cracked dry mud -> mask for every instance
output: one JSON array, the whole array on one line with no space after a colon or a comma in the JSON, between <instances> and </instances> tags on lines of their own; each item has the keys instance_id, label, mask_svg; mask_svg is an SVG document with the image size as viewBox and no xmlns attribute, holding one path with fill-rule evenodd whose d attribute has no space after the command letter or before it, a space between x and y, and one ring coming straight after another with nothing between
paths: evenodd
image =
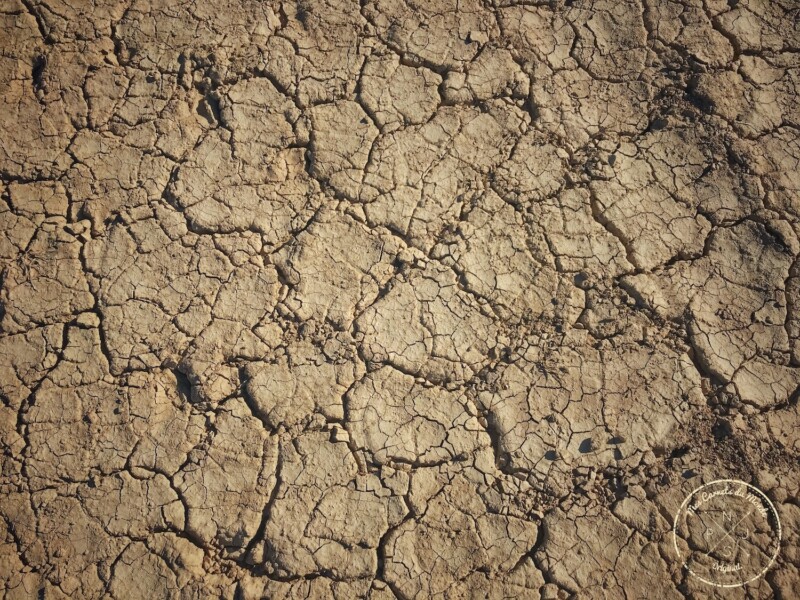
<instances>
[{"instance_id":1,"label":"cracked dry mud","mask_svg":"<svg viewBox=\"0 0 800 600\"><path fill-rule=\"evenodd\" d=\"M439 598L796 598L800 587L800 99L800 7L795 0L603 0L589 1L433 0L166 1L4 0L0 1L0 590L3 598L371 598L377 600ZM687 575L671 546L672 519L685 497L702 482L742 478L768 493L784 525L781 553L769 573L744 587L722 591Z\"/></svg>"}]
</instances>

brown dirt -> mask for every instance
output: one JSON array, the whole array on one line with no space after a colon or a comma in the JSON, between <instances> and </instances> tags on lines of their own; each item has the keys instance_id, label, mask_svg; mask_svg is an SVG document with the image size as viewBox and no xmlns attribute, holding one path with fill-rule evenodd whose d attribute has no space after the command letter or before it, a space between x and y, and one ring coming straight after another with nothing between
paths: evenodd
<instances>
[{"instance_id":1,"label":"brown dirt","mask_svg":"<svg viewBox=\"0 0 800 600\"><path fill-rule=\"evenodd\" d=\"M794 0L618 0L530 2L475 0L165 1L1 0L0 19L0 593L3 598L475 598L795 598L800 588L800 95L800 8ZM767 575L735 590L716 589L687 574L672 547L672 520L685 496L704 482L724 478L743 479L768 493L784 525L781 553Z\"/></svg>"}]
</instances>

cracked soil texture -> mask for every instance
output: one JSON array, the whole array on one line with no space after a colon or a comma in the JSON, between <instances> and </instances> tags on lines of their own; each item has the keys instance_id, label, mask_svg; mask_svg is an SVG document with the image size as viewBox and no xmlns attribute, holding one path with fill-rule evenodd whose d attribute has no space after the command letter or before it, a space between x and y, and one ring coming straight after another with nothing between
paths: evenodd
<instances>
[{"instance_id":1,"label":"cracked soil texture","mask_svg":"<svg viewBox=\"0 0 800 600\"><path fill-rule=\"evenodd\" d=\"M800 6L796 0L219 0L0 0L0 597L5 598L178 598L562 599L799 598L800 579ZM671 545L672 520L686 495L703 483L720 478L744 479L768 493L784 525L780 557L765 576L734 590L716 589L687 574Z\"/></svg>"}]
</instances>

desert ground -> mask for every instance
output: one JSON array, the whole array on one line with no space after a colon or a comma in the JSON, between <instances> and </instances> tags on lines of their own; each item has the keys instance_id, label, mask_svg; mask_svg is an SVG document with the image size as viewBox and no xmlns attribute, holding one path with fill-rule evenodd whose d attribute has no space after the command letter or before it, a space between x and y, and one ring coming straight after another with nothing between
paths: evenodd
<instances>
[{"instance_id":1,"label":"desert ground","mask_svg":"<svg viewBox=\"0 0 800 600\"><path fill-rule=\"evenodd\" d=\"M0 0L0 597L11 599L373 599L798 599L800 594L800 7L798 0L192 0ZM749 483L747 521L735 518L740 496L692 492L720 478ZM720 517L703 532L680 524L701 514ZM702 558L715 555L706 577L698 576ZM731 547L729 563L713 553Z\"/></svg>"}]
</instances>

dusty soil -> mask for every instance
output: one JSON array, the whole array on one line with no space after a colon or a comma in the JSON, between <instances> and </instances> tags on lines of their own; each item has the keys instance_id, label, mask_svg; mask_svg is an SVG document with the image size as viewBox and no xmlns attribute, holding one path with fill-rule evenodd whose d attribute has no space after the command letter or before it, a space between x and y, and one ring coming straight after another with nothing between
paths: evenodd
<instances>
[{"instance_id":1,"label":"dusty soil","mask_svg":"<svg viewBox=\"0 0 800 600\"><path fill-rule=\"evenodd\" d=\"M0 585L3 598L638 598L796 598L800 585L800 107L800 7L795 0L620 0L526 2L503 0L138 1L2 0L0 10ZM781 553L768 573L742 588L718 589L687 574L673 548L672 521L686 495L706 481L737 478L759 487L774 503L783 525Z\"/></svg>"}]
</instances>

